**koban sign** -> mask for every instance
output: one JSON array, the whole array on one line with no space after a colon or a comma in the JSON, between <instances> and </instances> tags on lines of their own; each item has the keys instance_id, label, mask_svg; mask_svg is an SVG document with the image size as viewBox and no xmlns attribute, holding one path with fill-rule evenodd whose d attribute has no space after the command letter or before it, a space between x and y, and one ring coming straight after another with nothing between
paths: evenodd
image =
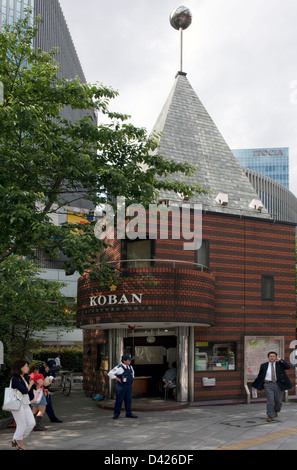
<instances>
[{"instance_id":1,"label":"koban sign","mask_svg":"<svg viewBox=\"0 0 297 470\"><path fill-rule=\"evenodd\" d=\"M131 293L133 294L129 294L115 295L117 294L101 295L91 296L90 299L90 306L96 306L117 305L138 304L142 304L142 300L143 294L137 294Z\"/></svg>"}]
</instances>

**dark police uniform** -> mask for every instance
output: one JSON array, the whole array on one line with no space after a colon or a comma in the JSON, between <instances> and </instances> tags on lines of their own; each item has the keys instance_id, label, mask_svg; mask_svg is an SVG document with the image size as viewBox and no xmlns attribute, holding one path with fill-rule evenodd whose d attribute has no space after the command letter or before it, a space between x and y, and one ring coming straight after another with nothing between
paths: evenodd
<instances>
[{"instance_id":1,"label":"dark police uniform","mask_svg":"<svg viewBox=\"0 0 297 470\"><path fill-rule=\"evenodd\" d=\"M126 417L131 417L133 418L138 417L132 414L131 407L132 391L132 387L134 375L134 371L132 366L127 364L121 363L110 371L107 375L112 379L118 378L122 381L117 381L115 386L116 400L114 408L114 419L118 418L120 414L123 401L125 402ZM123 361L128 360L132 360L129 355L124 355L122 358Z\"/></svg>"}]
</instances>

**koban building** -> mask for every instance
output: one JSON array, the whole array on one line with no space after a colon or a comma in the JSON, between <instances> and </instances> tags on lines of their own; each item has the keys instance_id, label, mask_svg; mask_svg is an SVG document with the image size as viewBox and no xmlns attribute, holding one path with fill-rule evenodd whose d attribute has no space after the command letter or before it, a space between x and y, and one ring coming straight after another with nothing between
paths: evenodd
<instances>
[{"instance_id":1,"label":"koban building","mask_svg":"<svg viewBox=\"0 0 297 470\"><path fill-rule=\"evenodd\" d=\"M162 377L173 361L177 362L177 376L173 399L183 402L196 402L220 400L247 400L248 384L253 381L254 367L252 358L259 345L279 344L285 357L289 358L289 345L295 338L295 226L291 223L273 221L238 162L188 81L186 73L177 73L172 89L153 130L160 134L158 153L170 159L189 162L199 167L197 174L186 179L189 184L198 183L209 192L190 198L187 202L190 206L190 230L194 227L194 204L201 204L202 230L200 247L184 250L184 239L162 238L159 224L154 240L148 236L132 239L126 237L112 240L112 246L105 252L105 260L118 274L116 284L101 285L86 272L78 281L78 324L84 331L84 387L107 397L113 397L113 389L107 375L108 370L118 362L123 353L131 354L136 377L134 387L134 395L162 396ZM161 194L160 198L169 206L172 202L183 203L182 196ZM169 215L168 222L171 231L175 230L176 219Z\"/></svg>"}]
</instances>

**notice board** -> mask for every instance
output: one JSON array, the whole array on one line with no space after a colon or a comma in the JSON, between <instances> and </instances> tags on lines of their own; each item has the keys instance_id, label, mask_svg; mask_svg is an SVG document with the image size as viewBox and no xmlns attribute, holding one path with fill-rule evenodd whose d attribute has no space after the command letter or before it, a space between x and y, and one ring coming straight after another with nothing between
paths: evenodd
<instances>
[{"instance_id":1,"label":"notice board","mask_svg":"<svg viewBox=\"0 0 297 470\"><path fill-rule=\"evenodd\" d=\"M284 353L284 336L245 336L244 353L244 373L245 375L244 379L244 383L253 382L257 376L260 368L261 364L268 361L267 355L269 351L276 351L279 357L283 357Z\"/></svg>"},{"instance_id":2,"label":"notice board","mask_svg":"<svg viewBox=\"0 0 297 470\"><path fill-rule=\"evenodd\" d=\"M163 348L160 346L135 346L135 354L134 356L135 360L135 365L162 364L163 364Z\"/></svg>"}]
</instances>

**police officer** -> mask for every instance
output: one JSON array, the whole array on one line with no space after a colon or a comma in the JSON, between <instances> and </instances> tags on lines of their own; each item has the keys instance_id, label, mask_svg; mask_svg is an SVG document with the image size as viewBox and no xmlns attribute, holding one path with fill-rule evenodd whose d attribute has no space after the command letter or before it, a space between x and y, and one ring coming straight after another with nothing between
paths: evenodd
<instances>
[{"instance_id":1,"label":"police officer","mask_svg":"<svg viewBox=\"0 0 297 470\"><path fill-rule=\"evenodd\" d=\"M126 353L122 357L122 363L112 369L108 374L109 378L116 380L115 390L116 396L116 400L114 408L114 415L113 419L118 419L120 414L123 401L125 402L125 409L127 418L137 418L137 416L132 413L131 408L132 390L132 386L134 375L134 371L131 365L132 357Z\"/></svg>"}]
</instances>

